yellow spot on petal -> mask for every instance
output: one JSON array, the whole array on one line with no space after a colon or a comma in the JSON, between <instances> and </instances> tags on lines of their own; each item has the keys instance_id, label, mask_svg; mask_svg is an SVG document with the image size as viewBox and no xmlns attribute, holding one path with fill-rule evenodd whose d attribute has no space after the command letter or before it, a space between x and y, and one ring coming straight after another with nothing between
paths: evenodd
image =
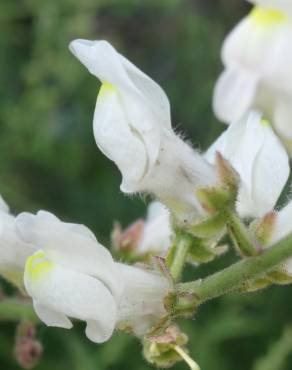
<instances>
[{"instance_id":1,"label":"yellow spot on petal","mask_svg":"<svg viewBox=\"0 0 292 370\"><path fill-rule=\"evenodd\" d=\"M31 281L36 281L44 278L50 273L54 266L53 262L47 259L45 253L42 251L38 251L27 259L25 267L25 272Z\"/></svg>"},{"instance_id":2,"label":"yellow spot on petal","mask_svg":"<svg viewBox=\"0 0 292 370\"><path fill-rule=\"evenodd\" d=\"M269 121L265 119L262 119L260 122L261 125L266 127L270 127L271 126Z\"/></svg>"},{"instance_id":3,"label":"yellow spot on petal","mask_svg":"<svg viewBox=\"0 0 292 370\"><path fill-rule=\"evenodd\" d=\"M101 87L98 94L98 99L102 98L112 93L117 91L116 87L110 83L108 82L104 82Z\"/></svg>"},{"instance_id":4,"label":"yellow spot on petal","mask_svg":"<svg viewBox=\"0 0 292 370\"><path fill-rule=\"evenodd\" d=\"M258 26L264 27L268 27L282 24L288 21L288 17L282 12L278 10L256 6L257 7L254 7L250 14L250 17L253 22Z\"/></svg>"}]
</instances>

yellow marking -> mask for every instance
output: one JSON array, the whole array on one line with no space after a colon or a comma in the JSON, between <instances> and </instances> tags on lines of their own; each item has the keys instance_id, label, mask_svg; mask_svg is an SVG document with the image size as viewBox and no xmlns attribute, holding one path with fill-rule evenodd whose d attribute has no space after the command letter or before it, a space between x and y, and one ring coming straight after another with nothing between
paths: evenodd
<instances>
[{"instance_id":1,"label":"yellow marking","mask_svg":"<svg viewBox=\"0 0 292 370\"><path fill-rule=\"evenodd\" d=\"M252 19L257 26L266 27L282 24L288 21L288 17L282 12L278 10L268 8L264 8L257 6L255 6L252 10L250 14L251 19Z\"/></svg>"},{"instance_id":2,"label":"yellow marking","mask_svg":"<svg viewBox=\"0 0 292 370\"><path fill-rule=\"evenodd\" d=\"M27 259L25 266L25 271L28 275L29 279L33 280L37 280L41 279L47 275L52 269L54 266L53 262L49 261L46 257L45 253L42 251L38 251Z\"/></svg>"},{"instance_id":3,"label":"yellow marking","mask_svg":"<svg viewBox=\"0 0 292 370\"><path fill-rule=\"evenodd\" d=\"M117 91L115 86L108 82L104 82L101 87L98 94L98 98L102 98L109 94Z\"/></svg>"},{"instance_id":4,"label":"yellow marking","mask_svg":"<svg viewBox=\"0 0 292 370\"><path fill-rule=\"evenodd\" d=\"M266 127L270 127L271 126L269 121L265 119L262 119L260 122L261 125Z\"/></svg>"}]
</instances>

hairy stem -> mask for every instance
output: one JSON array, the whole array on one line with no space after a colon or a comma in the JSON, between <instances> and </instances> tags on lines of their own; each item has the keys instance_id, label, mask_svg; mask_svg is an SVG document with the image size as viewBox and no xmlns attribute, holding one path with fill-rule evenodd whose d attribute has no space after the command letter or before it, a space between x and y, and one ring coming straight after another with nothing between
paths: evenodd
<instances>
[{"instance_id":1,"label":"hairy stem","mask_svg":"<svg viewBox=\"0 0 292 370\"><path fill-rule=\"evenodd\" d=\"M232 240L236 247L243 256L254 256L258 254L260 250L257 246L255 242L251 239L250 235L246 227L234 211L229 211L231 212L227 212L227 229Z\"/></svg>"},{"instance_id":2,"label":"hairy stem","mask_svg":"<svg viewBox=\"0 0 292 370\"><path fill-rule=\"evenodd\" d=\"M292 256L292 234L287 237L274 245L274 246L263 252L259 255L254 257L249 257L231 266L208 277L199 282L197 281L179 284L178 287L178 292L180 293L193 295L197 306L198 305L208 300L242 288L250 281L259 278L274 268L280 263Z\"/></svg>"},{"instance_id":3,"label":"hairy stem","mask_svg":"<svg viewBox=\"0 0 292 370\"><path fill-rule=\"evenodd\" d=\"M185 263L190 246L192 242L190 238L187 236L178 232L176 237L174 254L171 262L169 268L171 275L175 281L179 280Z\"/></svg>"}]
</instances>

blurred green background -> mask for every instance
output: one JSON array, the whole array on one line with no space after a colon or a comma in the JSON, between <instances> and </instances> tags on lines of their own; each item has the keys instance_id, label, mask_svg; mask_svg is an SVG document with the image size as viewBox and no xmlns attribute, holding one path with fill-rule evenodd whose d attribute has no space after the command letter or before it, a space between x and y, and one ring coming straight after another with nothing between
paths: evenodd
<instances>
[{"instance_id":1,"label":"blurred green background","mask_svg":"<svg viewBox=\"0 0 292 370\"><path fill-rule=\"evenodd\" d=\"M138 198L127 198L119 190L120 176L115 166L98 151L92 133L92 117L99 84L68 51L68 44L73 38L106 39L164 88L171 100L173 125L201 149L205 149L224 128L213 116L211 108L212 88L221 68L220 49L224 36L249 9L249 5L241 0L40 0L0 0L0 191L15 213L22 211L50 210L63 219L86 224L106 243L114 220L121 220L124 226L145 213L145 201ZM204 305L197 314L195 320L183 323L184 328L190 336L190 353L201 365L202 370L292 370L292 336L290 327L292 316L292 288L273 287L263 293L223 297ZM142 360L140 344L132 337L117 333L106 345L95 345L86 340L82 323L70 331L40 327L38 335L45 347L44 355L36 370L105 370L144 370L152 368ZM13 357L15 324L0 322L0 370L15 370L19 368ZM231 253L213 264L188 271L188 278L204 276L232 262L235 258ZM187 365L179 364L173 369L185 369Z\"/></svg>"}]
</instances>

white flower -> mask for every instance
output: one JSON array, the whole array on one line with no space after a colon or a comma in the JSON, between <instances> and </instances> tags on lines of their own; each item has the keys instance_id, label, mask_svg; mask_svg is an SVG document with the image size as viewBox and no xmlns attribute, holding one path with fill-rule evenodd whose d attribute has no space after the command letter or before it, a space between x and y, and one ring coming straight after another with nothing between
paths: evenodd
<instances>
[{"instance_id":1,"label":"white flower","mask_svg":"<svg viewBox=\"0 0 292 370\"><path fill-rule=\"evenodd\" d=\"M148 317L151 298L155 304L152 310L152 319L160 315L161 311L157 312L157 292L159 293L161 305L168 286L164 278L150 272L143 273L135 268L115 263L109 251L100 244L91 231L82 225L61 222L58 218L47 212L41 211L35 216L24 212L18 216L16 221L17 229L23 239L37 246L39 250L27 259L24 278L25 286L28 294L32 297L35 310L40 319L49 326L57 326L65 328L72 328L70 317L86 321L86 336L94 342L104 342L112 335L114 329L121 321L125 321L135 329L137 317L146 319L143 321L145 328L150 321ZM135 289L135 284L140 284L141 290ZM139 278L142 273L143 281ZM164 286L163 293L160 286ZM129 311L131 316L126 316Z\"/></svg>"},{"instance_id":2,"label":"white flower","mask_svg":"<svg viewBox=\"0 0 292 370\"><path fill-rule=\"evenodd\" d=\"M34 252L33 246L21 240L16 232L15 223L15 217L9 213L9 208L0 195L0 274L20 288L23 288L23 275L26 258Z\"/></svg>"},{"instance_id":3,"label":"white flower","mask_svg":"<svg viewBox=\"0 0 292 370\"><path fill-rule=\"evenodd\" d=\"M286 8L292 9L290 1L267 1L254 1L261 5L254 8L248 16L243 19L227 37L223 45L222 58L225 68L216 85L214 93L214 110L218 118L227 123L239 120L248 111L253 108L263 111L265 116L274 124L277 131L283 138L287 145L292 144L292 116L291 112L292 100L292 46L291 42L292 36L292 13L284 13ZM275 9L268 7L273 5Z\"/></svg>"},{"instance_id":4,"label":"white flower","mask_svg":"<svg viewBox=\"0 0 292 370\"><path fill-rule=\"evenodd\" d=\"M144 253L151 252L157 254L165 254L169 248L171 244L172 231L171 226L170 214L167 208L162 204L158 202L151 202L148 207L147 217L141 237L141 239L137 247L137 253Z\"/></svg>"},{"instance_id":5,"label":"white flower","mask_svg":"<svg viewBox=\"0 0 292 370\"><path fill-rule=\"evenodd\" d=\"M261 115L257 112L253 112L237 122L233 123L213 144L206 153L206 158L212 163L214 160L216 151L219 151L231 164L240 175L241 182L237 202L237 210L242 217L260 217L274 208L276 202L283 189L289 175L289 164L288 155L267 121L262 119Z\"/></svg>"},{"instance_id":6,"label":"white flower","mask_svg":"<svg viewBox=\"0 0 292 370\"><path fill-rule=\"evenodd\" d=\"M121 190L126 193L141 192L154 193L158 199L170 206L186 213L194 213L202 211L194 195L196 187L213 184L217 180L214 169L202 159L200 155L193 150L174 133L171 127L170 108L168 99L163 90L157 84L121 55L106 41L74 40L70 45L70 51L86 66L88 70L103 83L97 99L94 117L94 133L97 144L104 154L116 163L122 174Z\"/></svg>"}]
</instances>

